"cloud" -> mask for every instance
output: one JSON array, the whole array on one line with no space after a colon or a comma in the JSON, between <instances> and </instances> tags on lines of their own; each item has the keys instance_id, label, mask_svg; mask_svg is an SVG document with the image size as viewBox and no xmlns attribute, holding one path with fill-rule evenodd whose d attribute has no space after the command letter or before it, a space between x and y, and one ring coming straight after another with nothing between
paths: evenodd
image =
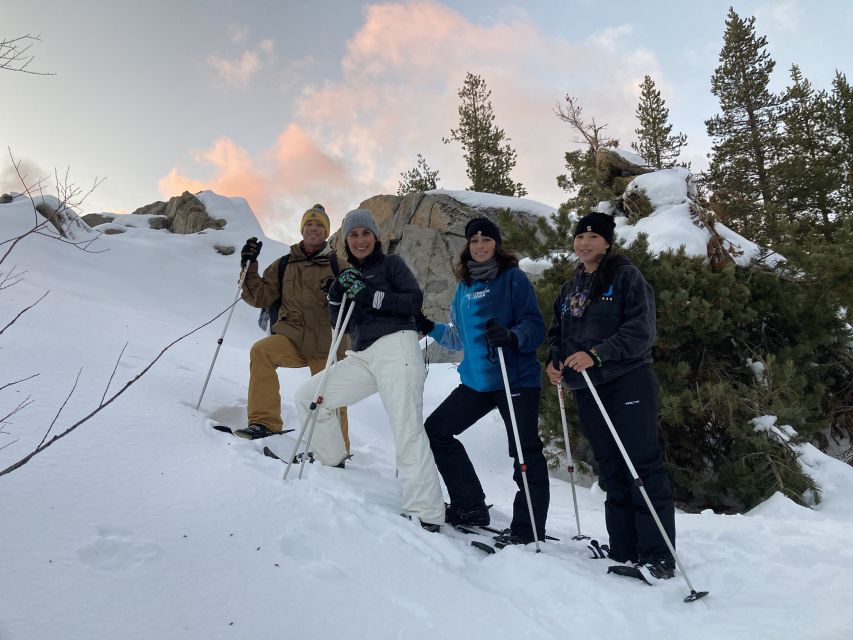
<instances>
[{"instance_id":1,"label":"cloud","mask_svg":"<svg viewBox=\"0 0 853 640\"><path fill-rule=\"evenodd\" d=\"M202 167L212 168L215 174L213 178L204 181L184 175L177 169L173 169L164 177L159 180L158 187L163 197L167 199L184 191L194 192L209 189L226 196L237 196L244 197L256 211L263 211L268 206L269 188L266 176L255 168L251 155L226 137L220 137L209 150L192 154L195 161Z\"/></svg>"},{"instance_id":2,"label":"cloud","mask_svg":"<svg viewBox=\"0 0 853 640\"><path fill-rule=\"evenodd\" d=\"M762 28L766 29L777 30L781 33L788 32L795 32L802 22L802 17L803 9L798 2L791 0L777 1L757 7L753 13L756 16L758 24L758 33L762 34Z\"/></svg>"},{"instance_id":3,"label":"cloud","mask_svg":"<svg viewBox=\"0 0 853 640\"><path fill-rule=\"evenodd\" d=\"M362 186L350 177L351 171L345 161L324 151L306 131L292 122L278 137L272 146L261 154L261 162L255 162L248 151L239 147L227 137L220 137L209 150L189 154L195 165L192 170L211 173L212 177L205 180L189 177L186 170L174 168L157 183L162 196L167 199L184 191L196 192L208 189L225 196L238 196L246 199L267 234L277 238L292 240L298 239L298 222L303 212L316 202L324 204L334 224L339 222L347 210L359 203L352 200L354 194L360 192Z\"/></svg>"},{"instance_id":4,"label":"cloud","mask_svg":"<svg viewBox=\"0 0 853 640\"><path fill-rule=\"evenodd\" d=\"M654 53L633 42L634 28L622 22L575 42L556 36L538 27L522 9L501 12L487 23L474 22L444 4L428 1L370 5L365 9L363 25L351 36L340 64L340 78L320 78L303 87L294 100L294 119L275 135L275 142L255 159L264 180L247 183L247 188L266 190L252 197L266 200L264 212L257 211L269 234L273 227L292 237L289 218L314 202L323 202L334 216L378 193L395 193L401 172L415 165L416 153L422 153L431 167L439 171L440 187L463 189L469 185L459 144L442 144L442 140L458 122L458 92L467 71L483 76L490 89L497 124L504 129L518 152L518 164L512 176L526 185L530 197L556 206L567 197L556 187L556 176L564 172L563 155L573 147L574 133L554 116L554 107L568 93L577 98L588 117L611 125L606 132L628 146L633 138L633 116L643 75L651 74L660 87L668 86ZM222 67L247 71L233 73L235 78L251 77L251 62ZM184 175L173 173L163 179L173 183ZM237 172L233 175L249 177L253 173ZM205 163L223 169L208 159Z\"/></svg>"},{"instance_id":5,"label":"cloud","mask_svg":"<svg viewBox=\"0 0 853 640\"><path fill-rule=\"evenodd\" d=\"M555 106L567 92L577 97L589 116L611 124L608 132L627 146L633 138L633 117L642 78L648 72L661 82L664 76L653 53L631 41L635 29L629 24L619 24L576 42L547 34L521 10L506 12L487 24L475 23L445 5L431 2L372 5L366 10L364 24L348 43L341 80L307 87L298 101L298 119L323 134L317 135L340 153L356 159L359 180L372 180L393 191L403 170L414 164L415 153L423 153L432 167L439 169L443 187L464 188L468 183L458 144L444 145L440 141L457 123L458 90L467 71L483 76L491 90L496 123L506 131L520 158L513 177L524 183L533 197L555 205L566 197L557 189L555 177L563 172L562 160L574 134L552 114Z\"/></svg>"},{"instance_id":6,"label":"cloud","mask_svg":"<svg viewBox=\"0 0 853 640\"><path fill-rule=\"evenodd\" d=\"M222 82L231 88L246 89L254 77L266 66L272 66L276 59L274 42L270 39L264 39L253 48L245 50L237 58L230 59L212 55L208 57L208 62ZM246 35L243 31L237 31L235 36L232 32L232 40L239 42L245 39Z\"/></svg>"},{"instance_id":7,"label":"cloud","mask_svg":"<svg viewBox=\"0 0 853 640\"><path fill-rule=\"evenodd\" d=\"M228 37L230 41L236 44L243 44L248 39L249 33L249 29L247 26L238 24L233 24L229 26L229 32Z\"/></svg>"},{"instance_id":8,"label":"cloud","mask_svg":"<svg viewBox=\"0 0 853 640\"><path fill-rule=\"evenodd\" d=\"M246 88L252 78L261 68L261 62L259 56L252 51L245 51L240 57L234 60L228 60L211 56L208 61L221 79L227 84L233 87L242 88Z\"/></svg>"},{"instance_id":9,"label":"cloud","mask_svg":"<svg viewBox=\"0 0 853 640\"><path fill-rule=\"evenodd\" d=\"M18 166L17 169L10 163L0 168L0 193L14 192L23 193L26 188L30 188L36 196L39 192L39 185L45 194L56 195L56 179L53 171L46 171L32 160L15 157L14 159Z\"/></svg>"}]
</instances>

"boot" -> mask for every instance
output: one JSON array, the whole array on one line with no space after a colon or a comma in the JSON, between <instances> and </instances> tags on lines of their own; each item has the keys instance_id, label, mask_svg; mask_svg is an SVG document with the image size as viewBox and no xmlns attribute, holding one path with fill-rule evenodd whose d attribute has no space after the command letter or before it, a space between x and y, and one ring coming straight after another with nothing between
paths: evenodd
<instances>
[{"instance_id":1,"label":"boot","mask_svg":"<svg viewBox=\"0 0 853 640\"><path fill-rule=\"evenodd\" d=\"M466 507L456 504L446 504L446 522L452 525L473 526L477 526L481 527L490 525L489 507L483 502L470 507Z\"/></svg>"}]
</instances>

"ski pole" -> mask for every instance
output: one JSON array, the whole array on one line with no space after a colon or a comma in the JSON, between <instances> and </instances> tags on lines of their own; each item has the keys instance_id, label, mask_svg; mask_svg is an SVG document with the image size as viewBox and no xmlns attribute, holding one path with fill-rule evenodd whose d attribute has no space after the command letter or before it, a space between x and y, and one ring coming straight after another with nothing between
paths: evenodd
<instances>
[{"instance_id":1,"label":"ski pole","mask_svg":"<svg viewBox=\"0 0 853 640\"><path fill-rule=\"evenodd\" d=\"M564 399L562 381L556 384L561 415L567 461L567 470L569 474L577 529L577 535L572 537L575 540L580 540L589 539L589 536L581 534L578 505L576 495L576 489L574 477L574 466L571 452Z\"/></svg>"},{"instance_id":2,"label":"ski pole","mask_svg":"<svg viewBox=\"0 0 853 640\"><path fill-rule=\"evenodd\" d=\"M236 293L230 309L220 337L217 342L217 346L204 383L198 402L195 410L199 409L217 358L233 313L242 291L243 284L247 273L248 264L246 264L241 271Z\"/></svg>"},{"instance_id":3,"label":"ski pole","mask_svg":"<svg viewBox=\"0 0 853 640\"><path fill-rule=\"evenodd\" d=\"M599 408L622 455L636 486L642 495L649 511L653 518L662 536L690 591L689 595L684 598L684 602L691 602L708 595L707 591L698 592L694 589L670 539L664 528L641 480L635 469L625 448L599 396L586 371L582 369L581 373Z\"/></svg>"},{"instance_id":4,"label":"ski pole","mask_svg":"<svg viewBox=\"0 0 853 640\"><path fill-rule=\"evenodd\" d=\"M341 315L339 311L338 320L333 335L333 342L335 347L330 353L330 360L327 360L327 365L315 395L315 402L311 404L315 407L322 403L322 393L325 388L327 377L325 371L329 369L333 364L337 362L337 346L341 341L350 318L351 314L355 307L355 303L352 299L342 326L340 323ZM312 441L319 409L311 410L311 417L303 455L300 465L299 480L303 476L306 460ZM340 420L339 412L336 409L336 414ZM347 300L346 295L342 300Z\"/></svg>"},{"instance_id":5,"label":"ski pole","mask_svg":"<svg viewBox=\"0 0 853 640\"><path fill-rule=\"evenodd\" d=\"M310 429L305 452L301 464L299 478L302 477L305 461L316 421L318 407L322 402L322 397L330 365L341 342L351 315L356 305L353 300L349 306L345 315L339 311L332 342L325 366L312 402L309 406L309 412L306 416L292 452L288 459L283 478L286 480L310 422ZM344 305L347 298L343 296Z\"/></svg>"},{"instance_id":6,"label":"ski pole","mask_svg":"<svg viewBox=\"0 0 853 640\"><path fill-rule=\"evenodd\" d=\"M541 552L534 515L527 477L527 469L524 459L510 388L502 347L498 347L497 349L507 400L518 458L530 519L537 553Z\"/></svg>"}]
</instances>

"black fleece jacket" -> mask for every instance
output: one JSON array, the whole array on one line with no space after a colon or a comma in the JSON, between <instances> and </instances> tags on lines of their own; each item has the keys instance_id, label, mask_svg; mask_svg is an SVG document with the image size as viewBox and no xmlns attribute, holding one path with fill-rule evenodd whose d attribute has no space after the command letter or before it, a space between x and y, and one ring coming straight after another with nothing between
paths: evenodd
<instances>
[{"instance_id":1,"label":"black fleece jacket","mask_svg":"<svg viewBox=\"0 0 853 640\"><path fill-rule=\"evenodd\" d=\"M414 316L421 308L423 295L415 276L400 256L383 254L379 242L376 249L360 263L350 257L350 262L360 271L368 287L360 296L349 322L347 329L354 351L363 351L383 336L402 330L416 331ZM332 327L336 325L344 290L336 280L329 292L329 310Z\"/></svg>"},{"instance_id":2,"label":"black fleece jacket","mask_svg":"<svg viewBox=\"0 0 853 640\"><path fill-rule=\"evenodd\" d=\"M569 299L583 273L583 265L562 287L553 307L553 319L548 332L548 341L551 360L562 360L577 351L595 349L601 360L602 365L586 369L593 384L608 382L638 367L652 362L651 353L656 334L656 310L653 290L641 273L628 259L622 256L610 256L611 263L608 269L613 275L610 284L604 283L600 295L595 295L581 317L571 317ZM587 388L582 375L566 367L563 377L570 389Z\"/></svg>"}]
</instances>

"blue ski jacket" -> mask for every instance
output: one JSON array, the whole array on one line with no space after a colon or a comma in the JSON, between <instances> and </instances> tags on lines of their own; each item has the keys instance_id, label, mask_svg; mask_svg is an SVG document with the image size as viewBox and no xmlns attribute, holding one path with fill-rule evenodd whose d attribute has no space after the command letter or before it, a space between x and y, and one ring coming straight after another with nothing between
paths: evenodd
<instances>
[{"instance_id":1,"label":"blue ski jacket","mask_svg":"<svg viewBox=\"0 0 853 640\"><path fill-rule=\"evenodd\" d=\"M485 335L487 321L493 318L514 333L518 340L518 349L504 348L504 355L510 387L541 387L541 368L536 356L536 350L543 341L545 333L544 322L532 286L524 273L518 267L511 267L490 281L474 280L469 286L460 281L451 304L450 323L437 323L429 335L445 348L465 352L458 369L462 383L479 392L503 390L503 380L497 355L490 354Z\"/></svg>"}]
</instances>

